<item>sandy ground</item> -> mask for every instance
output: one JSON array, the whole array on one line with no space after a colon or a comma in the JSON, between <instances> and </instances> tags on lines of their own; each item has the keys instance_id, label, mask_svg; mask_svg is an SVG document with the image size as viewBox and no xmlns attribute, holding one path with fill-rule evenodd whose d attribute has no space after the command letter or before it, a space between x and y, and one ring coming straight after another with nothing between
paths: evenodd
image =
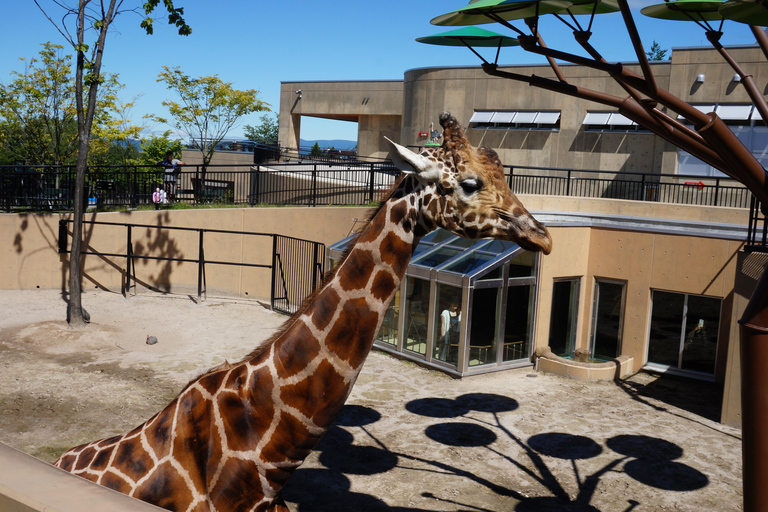
<instances>
[{"instance_id":1,"label":"sandy ground","mask_svg":"<svg viewBox=\"0 0 768 512\"><path fill-rule=\"evenodd\" d=\"M741 510L741 433L716 423L720 401L717 386L699 382L642 374L622 383L584 383L535 372L528 368L457 380L374 351L369 358L347 405L336 423L285 488L284 495L293 511L568 511ZM82 300L94 320L85 331L69 329L63 321L66 307L58 291L0 291L0 441L50 462L73 445L127 431L149 418L175 396L190 379L227 359L233 362L248 353L286 319L254 302L229 299L210 299L198 304L187 296L141 295L127 299L107 292L87 291ZM146 335L157 336L158 344L146 345Z\"/></svg>"}]
</instances>

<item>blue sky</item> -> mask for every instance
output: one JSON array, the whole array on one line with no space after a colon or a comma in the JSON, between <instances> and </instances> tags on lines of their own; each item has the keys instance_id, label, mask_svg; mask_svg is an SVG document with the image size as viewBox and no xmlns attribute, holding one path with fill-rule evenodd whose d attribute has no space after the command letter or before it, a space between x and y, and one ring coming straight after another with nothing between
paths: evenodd
<instances>
[{"instance_id":1,"label":"blue sky","mask_svg":"<svg viewBox=\"0 0 768 512\"><path fill-rule=\"evenodd\" d=\"M186 20L194 30L189 37L178 36L171 25L158 21L153 36L147 36L139 26L142 16L124 13L110 30L104 56L104 71L118 74L124 87L121 95L124 102L141 93L130 116L139 125L143 115L151 112L166 116L161 101L175 98L156 78L164 66L178 66L188 75L205 76L216 74L239 89L261 90L260 98L278 111L280 81L402 79L405 71L412 68L453 65L477 65L480 61L465 48L429 46L415 42L415 38L451 29L429 24L431 18L466 5L466 0L445 0L368 2L364 0L267 1L257 0L175 0L175 5L184 7ZM45 41L64 44L64 40L31 0L7 2L0 26L5 44L0 56L0 83L12 81L11 71L24 69L19 57L35 57ZM653 20L637 13L636 22L647 48L655 40L664 48L708 45L702 30L691 23ZM593 44L610 61L635 61L619 14L597 16L593 29ZM302 139L356 139L356 124L312 119L302 120ZM558 21L549 16L542 20L542 33L548 46L572 51L575 47L571 33ZM754 38L746 25L726 21L722 43L726 45L753 44ZM502 49L500 64L544 63L543 59L516 48ZM483 28L513 36L503 27L491 23ZM261 113L246 117L242 124L258 124ZM161 132L166 126L149 123L148 130ZM658 0L631 3L638 8L658 2ZM232 138L243 136L241 127L231 133ZM139 0L125 0L125 4L142 5ZM39 0L42 6L52 6L51 0Z\"/></svg>"}]
</instances>

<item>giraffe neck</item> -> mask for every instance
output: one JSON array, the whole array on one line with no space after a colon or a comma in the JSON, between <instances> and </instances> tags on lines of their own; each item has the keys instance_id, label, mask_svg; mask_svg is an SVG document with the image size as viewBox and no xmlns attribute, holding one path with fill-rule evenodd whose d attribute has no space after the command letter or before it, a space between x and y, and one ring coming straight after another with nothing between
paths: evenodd
<instances>
[{"instance_id":1,"label":"giraffe neck","mask_svg":"<svg viewBox=\"0 0 768 512\"><path fill-rule=\"evenodd\" d=\"M383 204L359 236L331 280L326 283L312 302L283 335L275 341L272 349L279 367L284 368L286 377L313 379L317 373L317 385L327 387L325 395L335 403L328 409L334 416L345 400L369 352L391 302L404 275L418 240L434 226L419 215L419 209L423 201L425 189L413 178L407 177ZM333 385L326 385L328 377L333 381Z\"/></svg>"}]
</instances>

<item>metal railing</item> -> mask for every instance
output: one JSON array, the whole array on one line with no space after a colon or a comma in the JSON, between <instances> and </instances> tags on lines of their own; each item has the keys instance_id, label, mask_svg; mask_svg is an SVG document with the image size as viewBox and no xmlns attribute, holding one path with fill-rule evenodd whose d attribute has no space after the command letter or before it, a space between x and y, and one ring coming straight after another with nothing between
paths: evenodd
<instances>
[{"instance_id":1,"label":"metal railing","mask_svg":"<svg viewBox=\"0 0 768 512\"><path fill-rule=\"evenodd\" d=\"M613 172L556 168L509 166L507 176L510 187L516 194L528 194L616 199L668 203L749 208L751 194L748 189L739 182L731 178L685 175L653 174L633 172Z\"/></svg>"},{"instance_id":2,"label":"metal railing","mask_svg":"<svg viewBox=\"0 0 768 512\"><path fill-rule=\"evenodd\" d=\"M757 199L753 197L750 206L750 215L748 229L748 235L744 250L747 252L768 252L768 223L765 215L762 210L761 204Z\"/></svg>"},{"instance_id":3,"label":"metal railing","mask_svg":"<svg viewBox=\"0 0 768 512\"><path fill-rule=\"evenodd\" d=\"M270 302L272 309L287 313L293 313L299 308L304 298L315 290L321 283L325 265L325 245L321 243L268 233L210 229L92 221L83 221L83 225L94 225L111 226L125 229L125 252L106 252L93 249L97 242L91 239L80 253L84 255L93 255L103 258L125 258L125 269L119 268L124 274L122 293L126 295L139 284L135 269L135 261L142 260L192 263L197 265L197 295L199 300L207 291L206 265L221 265L269 269L271 273ZM221 234L263 238L265 243L271 243L272 255L270 262L254 263L209 259L205 255L205 244L206 234ZM161 235L174 232L194 232L198 241L196 257L172 256L178 251L167 251L167 255L145 254L134 249L133 233L135 228L140 228L144 234L150 230L157 230L154 240L161 240ZM58 253L70 254L71 220L60 219L58 231ZM140 283L148 288L162 291L157 284Z\"/></svg>"},{"instance_id":4,"label":"metal railing","mask_svg":"<svg viewBox=\"0 0 768 512\"><path fill-rule=\"evenodd\" d=\"M210 203L260 205L360 205L377 201L381 193L392 186L399 172L390 162L366 162L352 161L328 163L305 160L301 162L277 163L250 166L190 165L182 167L176 180L175 201L191 204ZM553 168L511 166L506 168L508 182L515 193L545 195L600 198L742 208L748 208L751 195L747 189L737 181L730 178L599 171ZM72 210L74 167L0 167L0 206L6 211L45 210ZM86 195L92 206L98 208L131 208L152 204L152 191L163 186L163 169L155 166L94 167L89 168L86 178Z\"/></svg>"}]
</instances>

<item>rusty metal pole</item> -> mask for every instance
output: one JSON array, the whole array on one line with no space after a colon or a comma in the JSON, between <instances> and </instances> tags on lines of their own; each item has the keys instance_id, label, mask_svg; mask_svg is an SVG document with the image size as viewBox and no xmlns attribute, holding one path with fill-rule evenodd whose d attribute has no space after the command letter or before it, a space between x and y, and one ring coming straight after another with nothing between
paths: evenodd
<instances>
[{"instance_id":1,"label":"rusty metal pole","mask_svg":"<svg viewBox=\"0 0 768 512\"><path fill-rule=\"evenodd\" d=\"M768 511L768 445L768 374L765 369L768 358L768 271L764 271L740 322L741 353L742 445L744 506L744 512L761 512Z\"/></svg>"}]
</instances>

